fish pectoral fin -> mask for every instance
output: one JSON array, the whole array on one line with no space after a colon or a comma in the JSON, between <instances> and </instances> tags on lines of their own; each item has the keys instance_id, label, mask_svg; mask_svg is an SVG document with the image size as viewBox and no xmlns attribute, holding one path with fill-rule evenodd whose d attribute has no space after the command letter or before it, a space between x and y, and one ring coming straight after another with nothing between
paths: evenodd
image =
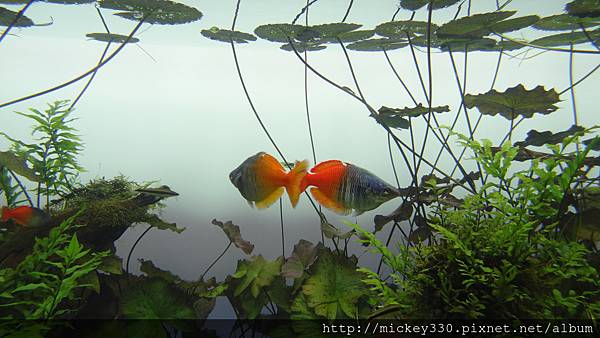
<instances>
[{"instance_id":1,"label":"fish pectoral fin","mask_svg":"<svg viewBox=\"0 0 600 338\"><path fill-rule=\"evenodd\" d=\"M340 166L344 165L343 161L337 160L327 160L329 161L325 161L321 162L315 166L311 169L311 172L316 173L324 170L331 167Z\"/></svg>"},{"instance_id":2,"label":"fish pectoral fin","mask_svg":"<svg viewBox=\"0 0 600 338\"><path fill-rule=\"evenodd\" d=\"M270 194L267 197L260 201L257 201L255 204L257 209L263 209L268 207L278 200L282 195L284 192L284 187L279 187Z\"/></svg>"},{"instance_id":3,"label":"fish pectoral fin","mask_svg":"<svg viewBox=\"0 0 600 338\"><path fill-rule=\"evenodd\" d=\"M317 201L320 204L324 207L337 213L341 215L346 215L350 214L351 210L343 207L339 202L335 201L322 192L318 187L314 187L310 189L312 195Z\"/></svg>"}]
</instances>

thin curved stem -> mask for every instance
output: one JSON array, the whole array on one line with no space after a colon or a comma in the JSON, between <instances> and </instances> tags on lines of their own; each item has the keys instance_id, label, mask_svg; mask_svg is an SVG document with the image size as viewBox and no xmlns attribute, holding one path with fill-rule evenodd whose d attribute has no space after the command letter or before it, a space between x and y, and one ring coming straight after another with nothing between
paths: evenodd
<instances>
[{"instance_id":1,"label":"thin curved stem","mask_svg":"<svg viewBox=\"0 0 600 338\"><path fill-rule=\"evenodd\" d=\"M139 29L145 21L146 17L143 17L138 23L125 40L116 50L103 61L99 64L94 67L83 74L71 80L64 83L43 91L33 94L24 97L0 104L0 108L2 108L37 97L44 95L49 93L66 87L81 80L86 77L93 73L105 65L110 61L120 52L133 36Z\"/></svg>"},{"instance_id":2,"label":"thin curved stem","mask_svg":"<svg viewBox=\"0 0 600 338\"><path fill-rule=\"evenodd\" d=\"M4 31L0 37L0 42L7 36L10 30L16 25L19 20L24 14L29 7L35 0L29 0L22 9L18 12L17 13L14 18Z\"/></svg>"},{"instance_id":3,"label":"thin curved stem","mask_svg":"<svg viewBox=\"0 0 600 338\"><path fill-rule=\"evenodd\" d=\"M132 246L128 254L126 261L126 274L128 277L129 273L129 265L132 254L134 250L143 237L154 227L151 224L137 239Z\"/></svg>"},{"instance_id":4,"label":"thin curved stem","mask_svg":"<svg viewBox=\"0 0 600 338\"><path fill-rule=\"evenodd\" d=\"M573 88L582 82L590 76L597 70L600 68L600 64L599 64L594 67L594 68L581 78L567 88L558 93L559 96L565 93Z\"/></svg>"},{"instance_id":5,"label":"thin curved stem","mask_svg":"<svg viewBox=\"0 0 600 338\"><path fill-rule=\"evenodd\" d=\"M343 18L341 22L345 22L348 16L353 5L354 0L350 0L348 7Z\"/></svg>"},{"instance_id":6,"label":"thin curved stem","mask_svg":"<svg viewBox=\"0 0 600 338\"><path fill-rule=\"evenodd\" d=\"M319 0L312 0L314 1L310 1L306 6L305 5L302 9L296 16L292 21L292 24L295 24L302 14L306 12L310 5L311 5L318 1Z\"/></svg>"},{"instance_id":7,"label":"thin curved stem","mask_svg":"<svg viewBox=\"0 0 600 338\"><path fill-rule=\"evenodd\" d=\"M29 194L28 193L26 188L19 179L17 175L11 170L7 168L7 169L11 175L15 180L26 197L30 205L30 206L34 206L33 202Z\"/></svg>"},{"instance_id":8,"label":"thin curved stem","mask_svg":"<svg viewBox=\"0 0 600 338\"><path fill-rule=\"evenodd\" d=\"M222 252L207 268L202 274L200 278L200 280L204 280L205 275L209 272L212 267L222 258L231 246L234 243L231 241L230 240L228 244Z\"/></svg>"},{"instance_id":9,"label":"thin curved stem","mask_svg":"<svg viewBox=\"0 0 600 338\"><path fill-rule=\"evenodd\" d=\"M281 232L282 252L282 257L285 257L285 243L284 226L283 209L282 202L282 198L279 198L279 202L280 220Z\"/></svg>"},{"instance_id":10,"label":"thin curved stem","mask_svg":"<svg viewBox=\"0 0 600 338\"><path fill-rule=\"evenodd\" d=\"M97 68L92 74L87 82L83 88L75 99L69 107L68 110L72 110L86 91L95 77L99 69ZM99 60L98 65L101 64L109 49L111 44L110 40L106 45L106 46Z\"/></svg>"}]
</instances>

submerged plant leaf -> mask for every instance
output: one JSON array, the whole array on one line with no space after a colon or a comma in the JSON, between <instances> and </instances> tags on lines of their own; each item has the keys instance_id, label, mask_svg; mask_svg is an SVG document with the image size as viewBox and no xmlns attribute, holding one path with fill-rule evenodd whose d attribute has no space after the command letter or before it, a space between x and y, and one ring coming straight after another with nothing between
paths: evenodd
<instances>
[{"instance_id":1,"label":"submerged plant leaf","mask_svg":"<svg viewBox=\"0 0 600 338\"><path fill-rule=\"evenodd\" d=\"M259 37L266 40L274 42L280 42L287 43L289 42L288 38L295 39L299 33L305 30L305 27L300 25L283 23L279 24L267 24L259 26L253 32Z\"/></svg>"},{"instance_id":2,"label":"submerged plant leaf","mask_svg":"<svg viewBox=\"0 0 600 338\"><path fill-rule=\"evenodd\" d=\"M430 0L400 0L400 6L405 9L413 10L417 10L430 3ZM453 5L457 3L462 0L437 0L433 2L433 9L438 9L448 7Z\"/></svg>"},{"instance_id":3,"label":"submerged plant leaf","mask_svg":"<svg viewBox=\"0 0 600 338\"><path fill-rule=\"evenodd\" d=\"M238 261L238 266L236 272L232 277L236 279L242 279L236 287L234 291L234 296L238 296L244 292L250 286L250 293L254 298L258 297L263 288L269 286L274 279L279 275L283 260L282 256L271 262L265 260L261 255L253 256L250 261L246 260L242 260Z\"/></svg>"},{"instance_id":4,"label":"submerged plant leaf","mask_svg":"<svg viewBox=\"0 0 600 338\"><path fill-rule=\"evenodd\" d=\"M126 43L128 36L118 34L110 33L90 33L86 34L86 38L87 37L97 41L106 42ZM136 43L140 41L138 38L132 37L131 37L128 42L129 43Z\"/></svg>"},{"instance_id":5,"label":"submerged plant leaf","mask_svg":"<svg viewBox=\"0 0 600 338\"><path fill-rule=\"evenodd\" d=\"M533 45L547 47L553 47L574 45L589 42L589 40L585 33L581 32L569 32L567 33L562 33L548 36L533 40L531 43Z\"/></svg>"},{"instance_id":6,"label":"submerged plant leaf","mask_svg":"<svg viewBox=\"0 0 600 338\"><path fill-rule=\"evenodd\" d=\"M24 177L33 182L41 182L42 178L34 172L35 171L28 167L25 159L17 155L10 151L5 151L7 152L0 151L0 167L5 167L10 170L19 175Z\"/></svg>"},{"instance_id":7,"label":"submerged plant leaf","mask_svg":"<svg viewBox=\"0 0 600 338\"><path fill-rule=\"evenodd\" d=\"M281 270L281 274L283 277L296 279L301 277L305 274L305 270L311 266L315 260L317 255L317 246L310 242L303 239L301 239L294 247L291 257L287 259Z\"/></svg>"},{"instance_id":8,"label":"submerged plant leaf","mask_svg":"<svg viewBox=\"0 0 600 338\"><path fill-rule=\"evenodd\" d=\"M248 241L243 239L241 235L239 226L233 224L232 221L228 221L225 223L219 221L213 218L212 224L219 226L224 232L230 241L237 247L247 254L251 254L255 246Z\"/></svg>"},{"instance_id":9,"label":"submerged plant leaf","mask_svg":"<svg viewBox=\"0 0 600 338\"><path fill-rule=\"evenodd\" d=\"M399 39L377 38L375 39L371 39L359 41L352 43L347 46L348 49L356 51L371 51L380 52L384 50L388 51L402 48L408 45L407 40Z\"/></svg>"},{"instance_id":10,"label":"submerged plant leaf","mask_svg":"<svg viewBox=\"0 0 600 338\"><path fill-rule=\"evenodd\" d=\"M129 319L196 319L195 311L184 294L163 280L155 278L137 280L122 292L120 301L123 317Z\"/></svg>"},{"instance_id":11,"label":"submerged plant leaf","mask_svg":"<svg viewBox=\"0 0 600 338\"><path fill-rule=\"evenodd\" d=\"M575 134L575 133L584 131L586 129L580 126L574 125L567 130L560 132L554 133L550 131L546 131L540 132L534 129L528 132L525 141L515 143L515 146L521 146L519 147L530 146L541 146L545 144L557 144L562 142L564 138Z\"/></svg>"},{"instance_id":12,"label":"submerged plant leaf","mask_svg":"<svg viewBox=\"0 0 600 338\"><path fill-rule=\"evenodd\" d=\"M516 13L515 11L497 11L493 12L473 15L451 21L441 26L437 31L437 35L440 37L447 37L458 36L479 38L487 35L492 32L491 27Z\"/></svg>"},{"instance_id":13,"label":"submerged plant leaf","mask_svg":"<svg viewBox=\"0 0 600 338\"><path fill-rule=\"evenodd\" d=\"M521 83L515 87L509 88L504 92L499 92L495 90L491 90L483 94L473 95L469 94L465 95L464 101L467 108L477 107L482 114L493 115L499 114L509 120L514 119L519 115L530 119L534 113L548 114L558 109L554 104L560 101L558 93L553 89L547 90L541 85L531 90L526 90Z\"/></svg>"},{"instance_id":14,"label":"submerged plant leaf","mask_svg":"<svg viewBox=\"0 0 600 338\"><path fill-rule=\"evenodd\" d=\"M407 201L405 201L396 209L391 213L385 216L383 215L376 215L374 218L375 228L375 232L381 231L385 225L391 221L400 222L409 219L413 212L413 207L411 203Z\"/></svg>"},{"instance_id":15,"label":"submerged plant leaf","mask_svg":"<svg viewBox=\"0 0 600 338\"><path fill-rule=\"evenodd\" d=\"M166 222L161 219L156 215L151 215L144 219L144 222L148 224L161 230L170 230L179 233L183 232L186 228L180 228L174 223L170 223Z\"/></svg>"},{"instance_id":16,"label":"submerged plant leaf","mask_svg":"<svg viewBox=\"0 0 600 338\"><path fill-rule=\"evenodd\" d=\"M582 26L587 29L593 27L600 25L600 18L583 18L567 14L561 14L557 15L554 15L547 17L542 18L532 26L537 29L553 31L568 30L579 30Z\"/></svg>"},{"instance_id":17,"label":"submerged plant leaf","mask_svg":"<svg viewBox=\"0 0 600 338\"><path fill-rule=\"evenodd\" d=\"M146 22L153 24L167 24L169 25L182 24L199 20L202 16L201 12L194 8L183 4L167 0L100 0L99 3L102 8L125 11L119 13L115 13L115 15L131 20L138 21L144 18Z\"/></svg>"},{"instance_id":18,"label":"submerged plant leaf","mask_svg":"<svg viewBox=\"0 0 600 338\"><path fill-rule=\"evenodd\" d=\"M253 35L248 33L237 31L233 31L225 29L220 29L216 27L213 27L208 30L202 30L201 34L206 37L213 40L229 43L232 41L235 43L247 43L250 41L255 41L258 39Z\"/></svg>"},{"instance_id":19,"label":"submerged plant leaf","mask_svg":"<svg viewBox=\"0 0 600 338\"><path fill-rule=\"evenodd\" d=\"M155 266L153 262L150 260L139 259L140 263L141 263L140 267L140 271L146 274L148 277L161 279L165 281L170 284L181 282L181 278L166 270L163 270Z\"/></svg>"},{"instance_id":20,"label":"submerged plant leaf","mask_svg":"<svg viewBox=\"0 0 600 338\"><path fill-rule=\"evenodd\" d=\"M103 258L102 262L98 268L98 270L112 274L119 275L123 274L122 265L122 260L121 258L114 255L111 255L104 258Z\"/></svg>"},{"instance_id":21,"label":"submerged plant leaf","mask_svg":"<svg viewBox=\"0 0 600 338\"><path fill-rule=\"evenodd\" d=\"M422 21L392 21L380 24L375 28L375 32L379 35L391 38L399 39L406 38L408 34L412 36L417 35L423 35L427 34L428 26L428 22ZM431 33L438 29L438 26L432 23L431 26Z\"/></svg>"},{"instance_id":22,"label":"submerged plant leaf","mask_svg":"<svg viewBox=\"0 0 600 338\"><path fill-rule=\"evenodd\" d=\"M9 26L14 20L17 14L17 12L12 11L3 7L0 7L0 26ZM29 18L23 15L17 21L13 26L16 27L30 27L34 25L34 22Z\"/></svg>"},{"instance_id":23,"label":"submerged plant leaf","mask_svg":"<svg viewBox=\"0 0 600 338\"><path fill-rule=\"evenodd\" d=\"M345 257L334 255L328 248L323 248L319 253L319 257L316 263L312 266L313 271L312 276L307 279L302 288L302 292L306 297L306 304L313 309L316 314L330 319L334 319L338 318L338 311L340 311L350 318L355 318L357 311L357 304L360 298L366 291L365 284L360 280L364 277L360 272L356 271L356 265Z\"/></svg>"},{"instance_id":24,"label":"submerged plant leaf","mask_svg":"<svg viewBox=\"0 0 600 338\"><path fill-rule=\"evenodd\" d=\"M569 3L565 6L566 11L570 14L575 16L582 17L600 17L600 3L596 0L576 0Z\"/></svg>"}]
</instances>

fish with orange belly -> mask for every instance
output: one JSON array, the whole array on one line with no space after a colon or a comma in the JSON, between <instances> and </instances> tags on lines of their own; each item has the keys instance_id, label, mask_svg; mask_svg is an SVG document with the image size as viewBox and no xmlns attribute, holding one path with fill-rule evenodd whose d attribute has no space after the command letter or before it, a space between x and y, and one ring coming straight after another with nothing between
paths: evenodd
<instances>
[{"instance_id":1,"label":"fish with orange belly","mask_svg":"<svg viewBox=\"0 0 600 338\"><path fill-rule=\"evenodd\" d=\"M7 207L2 207L2 215L0 219L1 222L6 222L12 219L15 223L27 228L41 227L46 226L50 223L50 218L48 214L42 210L34 207L24 206L20 206L11 209Z\"/></svg>"},{"instance_id":2,"label":"fish with orange belly","mask_svg":"<svg viewBox=\"0 0 600 338\"><path fill-rule=\"evenodd\" d=\"M354 215L359 215L366 211L372 210L378 207L382 204L401 195L398 190L370 172L355 165L336 160L328 160L320 163L311 169L309 173L303 177L299 190L302 192L309 186L313 186L310 190L311 194L322 206L342 215L348 215L354 210Z\"/></svg>"},{"instance_id":3,"label":"fish with orange belly","mask_svg":"<svg viewBox=\"0 0 600 338\"><path fill-rule=\"evenodd\" d=\"M298 202L301 191L299 189L302 178L306 175L308 168L308 162L304 161L296 162L293 168L288 173L284 168L273 156L263 152L260 152L247 159L229 174L230 180L248 202L260 209L266 208L278 200L286 189L291 203L295 207Z\"/></svg>"}]
</instances>

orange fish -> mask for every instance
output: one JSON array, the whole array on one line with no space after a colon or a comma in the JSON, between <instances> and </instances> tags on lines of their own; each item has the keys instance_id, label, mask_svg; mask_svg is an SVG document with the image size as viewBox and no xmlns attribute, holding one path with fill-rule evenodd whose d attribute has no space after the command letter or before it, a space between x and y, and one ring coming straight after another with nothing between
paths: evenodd
<instances>
[{"instance_id":1,"label":"orange fish","mask_svg":"<svg viewBox=\"0 0 600 338\"><path fill-rule=\"evenodd\" d=\"M299 189L301 180L307 172L309 162L305 161L296 162L293 168L288 173L281 164L272 156L264 152L260 152L255 155L248 158L230 173L229 177L234 186L238 189L244 198L252 205L255 203L256 207L260 209L268 207L280 198L285 188L286 189L292 205L294 208L298 202L301 191Z\"/></svg>"},{"instance_id":2,"label":"orange fish","mask_svg":"<svg viewBox=\"0 0 600 338\"><path fill-rule=\"evenodd\" d=\"M24 227L42 227L48 225L50 221L50 218L48 214L42 210L34 207L24 206L20 206L11 209L7 207L2 207L2 215L0 221L6 222L11 219L16 223Z\"/></svg>"},{"instance_id":3,"label":"orange fish","mask_svg":"<svg viewBox=\"0 0 600 338\"><path fill-rule=\"evenodd\" d=\"M320 163L312 168L308 174L303 177L299 190L302 192L309 186L314 186L310 191L313 197L323 206L339 214L345 215L350 214L353 209L356 215L359 215L366 211L371 210L376 208L385 202L394 198L400 196L400 192L395 188L370 172L357 166L337 160L331 160Z\"/></svg>"}]
</instances>

